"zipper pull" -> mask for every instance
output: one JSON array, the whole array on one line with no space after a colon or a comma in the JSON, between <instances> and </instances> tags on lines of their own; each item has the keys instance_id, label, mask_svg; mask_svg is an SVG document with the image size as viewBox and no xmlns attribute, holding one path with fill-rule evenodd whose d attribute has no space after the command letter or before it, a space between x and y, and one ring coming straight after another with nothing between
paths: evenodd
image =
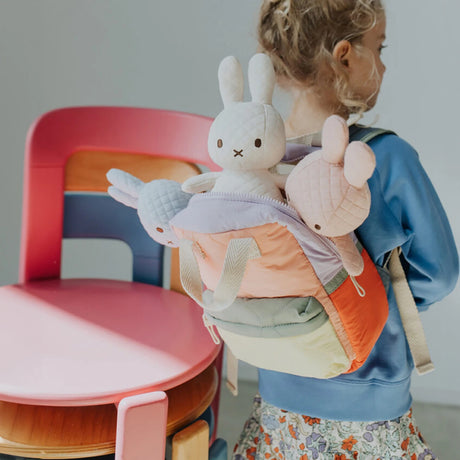
<instances>
[{"instance_id":1,"label":"zipper pull","mask_svg":"<svg viewBox=\"0 0 460 460\"><path fill-rule=\"evenodd\" d=\"M365 297L366 293L364 289L357 281L355 277L350 275L350 278L355 287L355 288L357 292L360 297Z\"/></svg>"},{"instance_id":2,"label":"zipper pull","mask_svg":"<svg viewBox=\"0 0 460 460\"><path fill-rule=\"evenodd\" d=\"M213 341L216 345L219 345L221 342L219 337L216 333L214 329L214 325L210 323L205 313L202 317L203 321L203 322L209 333Z\"/></svg>"}]
</instances>

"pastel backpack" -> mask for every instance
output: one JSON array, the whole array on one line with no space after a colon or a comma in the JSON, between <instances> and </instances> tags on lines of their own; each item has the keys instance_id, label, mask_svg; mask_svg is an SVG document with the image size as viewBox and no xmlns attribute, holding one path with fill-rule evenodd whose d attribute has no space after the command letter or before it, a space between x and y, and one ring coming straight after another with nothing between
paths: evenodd
<instances>
[{"instance_id":1,"label":"pastel backpack","mask_svg":"<svg viewBox=\"0 0 460 460\"><path fill-rule=\"evenodd\" d=\"M211 192L193 195L185 209L174 216L169 222L179 239L182 284L190 296L203 307L206 324L211 331L215 328L236 358L262 368L317 378L328 378L357 369L364 363L384 327L388 314L388 306L383 276L388 283L387 272L380 273L352 232L369 214L370 196L366 181L375 167L373 153L361 142L348 145L348 129L344 120L334 117L326 121L323 131L325 147L309 155L296 166L287 178L285 187L288 203L249 193ZM345 177L346 165L358 161L368 164L359 179ZM325 138L332 139L338 145L332 156L330 146ZM355 180L355 186L347 181Z\"/></svg>"},{"instance_id":2,"label":"pastel backpack","mask_svg":"<svg viewBox=\"0 0 460 460\"><path fill-rule=\"evenodd\" d=\"M339 117L334 116L325 121L322 134L322 147L298 163L288 175L278 174L273 170L286 153L284 126L280 116L271 103L275 77L271 61L266 55L256 54L249 63L249 85L253 101L243 102L243 75L238 61L232 57L224 59L219 68L219 83L225 109L216 118L210 130L208 145L210 156L223 170L217 173L206 173L187 180L184 184L164 180L145 183L123 171L111 169L107 176L112 185L108 191L115 199L137 209L142 223L152 238L168 246L179 246L181 278L184 289L203 309L204 321L216 343L221 337L229 349L228 360L240 359L258 367L308 377L329 378L356 370L366 361L388 318L386 287L389 281L388 272L375 266L353 232L367 217L370 205L370 195L367 182L375 167L374 153L365 143L356 141L349 144L347 124Z\"/></svg>"}]
</instances>

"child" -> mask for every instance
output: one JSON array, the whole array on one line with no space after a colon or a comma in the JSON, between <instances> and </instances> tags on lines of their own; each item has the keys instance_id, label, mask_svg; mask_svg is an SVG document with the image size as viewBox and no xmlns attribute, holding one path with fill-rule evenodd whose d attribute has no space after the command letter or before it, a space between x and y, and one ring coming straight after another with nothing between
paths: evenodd
<instances>
[{"instance_id":1,"label":"child","mask_svg":"<svg viewBox=\"0 0 460 460\"><path fill-rule=\"evenodd\" d=\"M254 459L315 459L339 460L354 459L429 459L436 458L417 430L411 410L410 381L413 365L392 290L389 294L390 313L386 326L366 363L357 371L326 380L307 378L259 369L259 394L255 399L253 410L233 454L233 460ZM261 50L272 58L280 84L292 93L294 103L286 123L287 137L295 137L320 130L325 118L334 113L346 118L370 110L376 102L385 69L380 56L385 41L385 14L380 0L265 0L262 4L258 31ZM395 134L383 134L369 142L377 158L376 171L369 181L372 203L369 216L356 233L376 264L382 265L391 250L400 246L406 274L419 310L425 310L452 290L458 277L458 256L449 224L441 204L413 148ZM359 139L359 126L350 126L350 138Z\"/></svg>"}]
</instances>

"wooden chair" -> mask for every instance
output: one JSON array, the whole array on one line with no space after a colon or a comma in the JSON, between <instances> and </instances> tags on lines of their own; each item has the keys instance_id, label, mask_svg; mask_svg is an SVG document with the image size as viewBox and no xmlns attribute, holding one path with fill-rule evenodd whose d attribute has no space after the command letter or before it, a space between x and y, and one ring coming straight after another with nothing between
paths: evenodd
<instances>
[{"instance_id":1,"label":"wooden chair","mask_svg":"<svg viewBox=\"0 0 460 460\"><path fill-rule=\"evenodd\" d=\"M145 180L168 178L181 182L199 171L195 163L214 168L207 155L206 140L211 120L201 116L161 110L117 107L81 107L56 110L40 117L30 130L26 145L24 200L19 285L0 287L0 302L3 318L0 328L0 347L10 349L0 374L0 452L36 458L81 458L114 452L116 460L159 460L164 458L166 437L187 427L173 442L173 458L183 460L202 460L209 443L202 421L191 423L211 405L217 420L222 353L220 347L213 343L201 322L201 310L181 290L176 268L177 254L172 257L171 290L162 288L164 249L149 238L138 221L135 211L119 204L105 194L108 184L104 175L112 167L123 169ZM94 279L60 279L61 239L68 238L116 238L126 242L133 251L133 281ZM19 335L21 343L10 347ZM216 423L210 438L215 441Z\"/></svg>"}]
</instances>

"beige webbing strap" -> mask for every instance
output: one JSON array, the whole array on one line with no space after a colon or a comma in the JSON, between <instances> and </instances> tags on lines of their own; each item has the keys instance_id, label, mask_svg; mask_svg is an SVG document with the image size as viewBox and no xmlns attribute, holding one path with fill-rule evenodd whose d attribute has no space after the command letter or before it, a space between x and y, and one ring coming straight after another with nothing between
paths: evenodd
<instances>
[{"instance_id":1,"label":"beige webbing strap","mask_svg":"<svg viewBox=\"0 0 460 460\"><path fill-rule=\"evenodd\" d=\"M203 298L203 290L199 266L194 253L194 249L195 243L189 240L181 240L179 249L181 282L185 290L199 305L208 310L222 310L230 306L234 301L240 289L247 263L251 259L256 258L260 256L260 252L254 238L237 238L230 241L225 256L221 275L216 288L213 294ZM204 253L203 257L207 257Z\"/></svg>"},{"instance_id":2,"label":"beige webbing strap","mask_svg":"<svg viewBox=\"0 0 460 460\"><path fill-rule=\"evenodd\" d=\"M431 359L425 335L419 313L405 275L399 256L400 252L400 247L392 251L388 264L391 280L402 322L416 369L419 375L425 374L434 370L434 366Z\"/></svg>"},{"instance_id":3,"label":"beige webbing strap","mask_svg":"<svg viewBox=\"0 0 460 460\"><path fill-rule=\"evenodd\" d=\"M227 374L226 381L226 385L229 390L233 396L238 396L238 359L234 355L228 346L226 348L226 361L227 359L226 368Z\"/></svg>"}]
</instances>

